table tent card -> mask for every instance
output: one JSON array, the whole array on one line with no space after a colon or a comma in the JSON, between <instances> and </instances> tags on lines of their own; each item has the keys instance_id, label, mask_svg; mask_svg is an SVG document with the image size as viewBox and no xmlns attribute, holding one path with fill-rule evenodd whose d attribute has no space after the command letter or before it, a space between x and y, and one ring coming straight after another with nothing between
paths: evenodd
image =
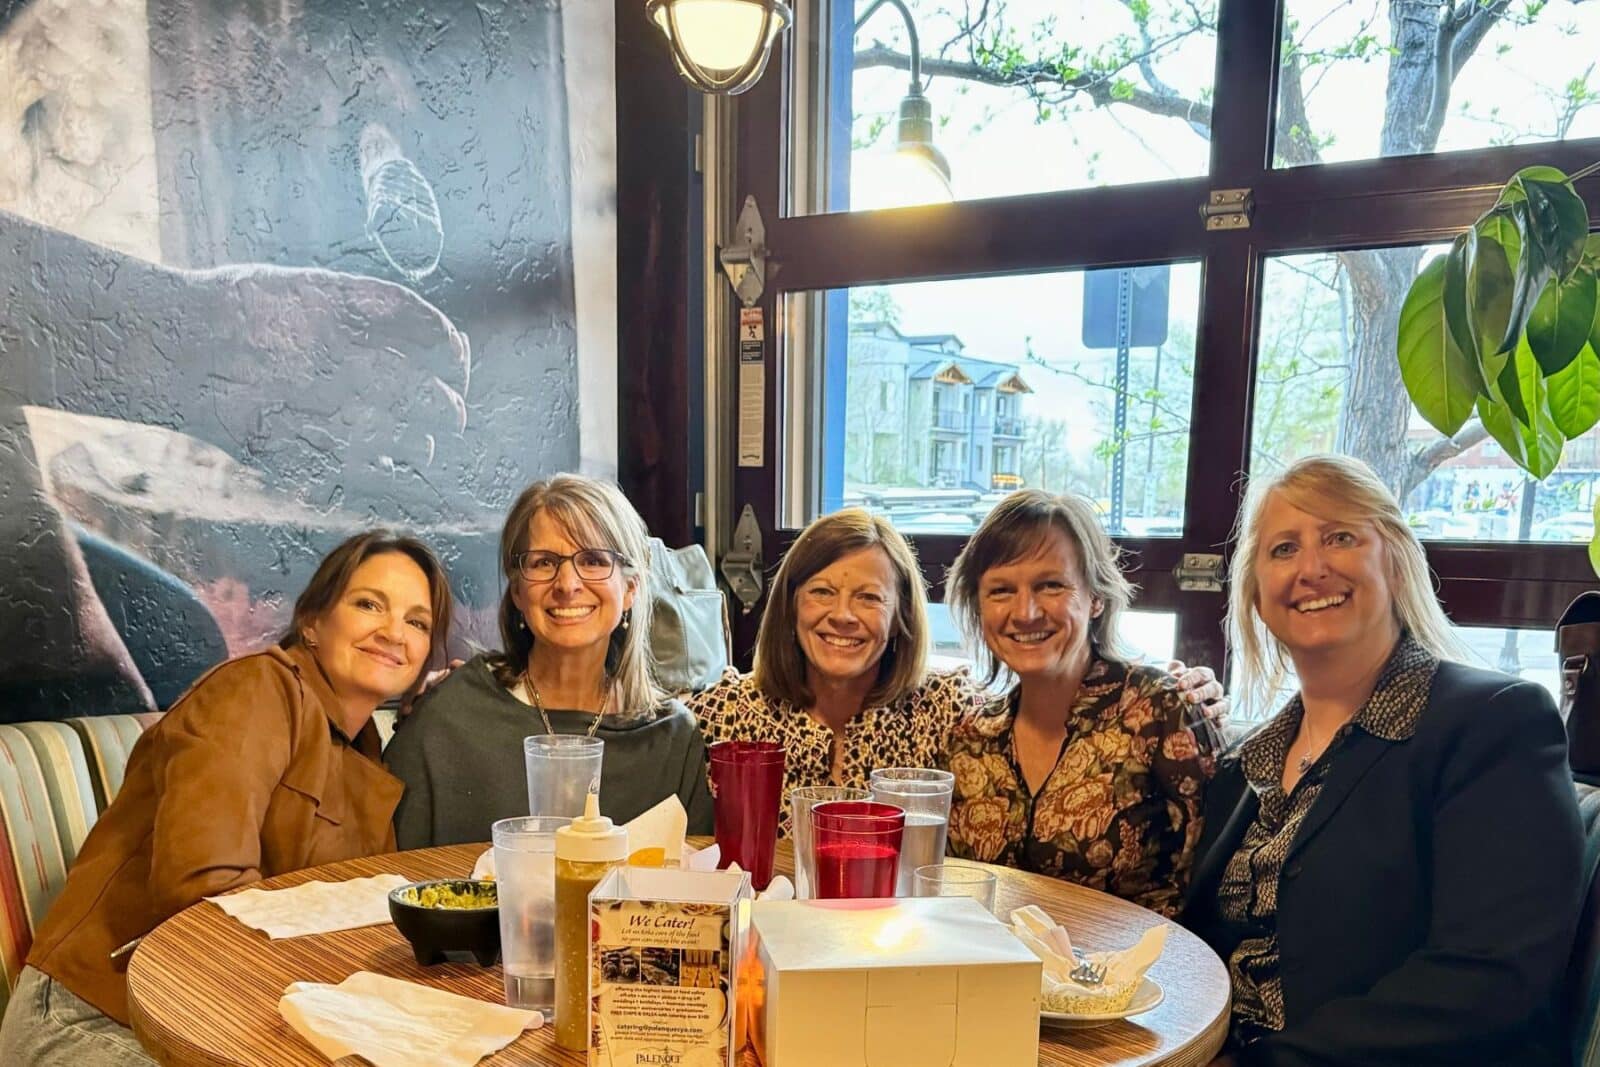
<instances>
[{"instance_id":1,"label":"table tent card","mask_svg":"<svg viewBox=\"0 0 1600 1067\"><path fill-rule=\"evenodd\" d=\"M750 875L737 871L699 872L626 866L610 872L591 893L590 1067L635 1067L640 1064L669 1064L684 1067L734 1067L739 1038L734 997L740 939L738 931L740 905L752 896Z\"/></svg>"}]
</instances>

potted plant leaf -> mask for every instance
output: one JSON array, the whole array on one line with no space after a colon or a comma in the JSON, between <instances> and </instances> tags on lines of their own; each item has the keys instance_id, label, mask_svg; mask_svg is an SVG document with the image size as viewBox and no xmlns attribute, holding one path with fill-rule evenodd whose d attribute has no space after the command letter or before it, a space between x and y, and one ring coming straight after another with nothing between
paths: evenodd
<instances>
[{"instance_id":1,"label":"potted plant leaf","mask_svg":"<svg viewBox=\"0 0 1600 1067\"><path fill-rule=\"evenodd\" d=\"M1597 164L1569 177L1554 167L1538 166L1521 170L1505 185L1493 207L1453 241L1447 254L1428 261L1411 286L1401 312L1396 346L1403 382L1417 411L1446 437L1453 436L1474 413L1511 460L1537 480L1545 479L1558 465L1566 442L1590 430L1600 418L1600 235L1588 234L1588 211L1572 182L1600 168ZM1590 540L1590 561L1600 574L1600 540Z\"/></svg>"}]
</instances>

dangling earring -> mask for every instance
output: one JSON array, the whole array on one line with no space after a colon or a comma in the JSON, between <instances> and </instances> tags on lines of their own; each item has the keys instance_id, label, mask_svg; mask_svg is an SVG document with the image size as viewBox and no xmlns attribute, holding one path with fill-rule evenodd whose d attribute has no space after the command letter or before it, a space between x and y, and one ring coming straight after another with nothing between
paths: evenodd
<instances>
[{"instance_id":1,"label":"dangling earring","mask_svg":"<svg viewBox=\"0 0 1600 1067\"><path fill-rule=\"evenodd\" d=\"M620 629L626 631L630 628L631 622L631 608L627 608L622 615L620 623Z\"/></svg>"}]
</instances>

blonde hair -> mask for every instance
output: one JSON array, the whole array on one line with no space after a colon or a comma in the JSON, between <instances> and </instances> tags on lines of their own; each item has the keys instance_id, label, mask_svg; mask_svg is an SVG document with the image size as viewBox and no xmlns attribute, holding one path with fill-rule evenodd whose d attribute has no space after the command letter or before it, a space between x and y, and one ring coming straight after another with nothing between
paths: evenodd
<instances>
[{"instance_id":1,"label":"blonde hair","mask_svg":"<svg viewBox=\"0 0 1600 1067\"><path fill-rule=\"evenodd\" d=\"M1021 489L1008 494L985 518L958 555L946 578L946 603L987 685L1001 676L1004 667L983 639L979 589L983 574L994 567L1031 557L1045 547L1052 533L1059 531L1074 548L1079 558L1087 592L1101 603L1101 612L1089 621L1089 637L1098 655L1126 661L1130 654L1122 643L1119 628L1121 617L1132 603L1136 590L1120 569L1120 550L1106 533L1090 502L1072 494L1058 495L1035 489Z\"/></svg>"},{"instance_id":2,"label":"blonde hair","mask_svg":"<svg viewBox=\"0 0 1600 1067\"><path fill-rule=\"evenodd\" d=\"M649 641L651 605L649 582L649 539L644 521L615 484L573 474L560 474L528 486L513 503L503 527L500 542L502 573L508 583L500 601L499 624L505 654L490 659L497 681L511 689L528 663L535 639L512 595L512 585L521 580L517 565L517 555L527 550L532 520L539 512L546 512L574 542L587 547L608 549L620 555L616 565L635 586L629 627L614 629L605 662L612 696L604 715L617 719L634 719L651 713L664 696L653 679L654 666Z\"/></svg>"},{"instance_id":3,"label":"blonde hair","mask_svg":"<svg viewBox=\"0 0 1600 1067\"><path fill-rule=\"evenodd\" d=\"M860 508L847 508L814 520L800 534L785 554L772 581L772 592L759 626L752 675L755 687L767 697L805 708L815 699L806 677L807 662L796 637L796 598L799 588L816 574L852 552L875 547L885 552L895 573L896 611L889 644L878 663L878 679L866 698L865 708L892 704L906 697L924 681L930 642L925 589L914 551L906 538L885 519Z\"/></svg>"},{"instance_id":4,"label":"blonde hair","mask_svg":"<svg viewBox=\"0 0 1600 1067\"><path fill-rule=\"evenodd\" d=\"M1241 688L1247 707L1265 707L1281 688L1289 672L1286 647L1265 627L1257 606L1260 584L1254 567L1260 549L1261 523L1267 501L1275 492L1297 509L1325 520L1361 521L1374 525L1389 566L1389 583L1397 625L1440 659L1464 659L1465 651L1436 599L1432 576L1421 544L1409 526L1395 497L1366 463L1348 456L1324 454L1302 458L1275 475L1252 478L1234 535L1235 545L1230 561L1231 588L1227 624L1234 651L1239 657Z\"/></svg>"}]
</instances>

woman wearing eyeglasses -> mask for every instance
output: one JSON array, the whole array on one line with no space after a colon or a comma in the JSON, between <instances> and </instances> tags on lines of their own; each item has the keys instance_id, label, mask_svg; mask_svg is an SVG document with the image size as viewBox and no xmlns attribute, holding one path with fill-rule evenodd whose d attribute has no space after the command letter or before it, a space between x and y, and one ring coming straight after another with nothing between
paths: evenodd
<instances>
[{"instance_id":1,"label":"woman wearing eyeglasses","mask_svg":"<svg viewBox=\"0 0 1600 1067\"><path fill-rule=\"evenodd\" d=\"M642 519L615 485L565 473L529 486L512 506L501 535L501 566L507 582L498 615L504 652L478 655L424 696L399 726L384 759L407 788L394 818L401 849L487 840L494 820L529 813L522 740L529 735L554 733L596 736L605 741L600 796L601 811L620 823L632 819L669 795L677 795L688 812L690 833L711 833L712 819L704 745L694 719L680 702L664 698L652 681L648 646L647 533Z\"/></svg>"}]
</instances>

